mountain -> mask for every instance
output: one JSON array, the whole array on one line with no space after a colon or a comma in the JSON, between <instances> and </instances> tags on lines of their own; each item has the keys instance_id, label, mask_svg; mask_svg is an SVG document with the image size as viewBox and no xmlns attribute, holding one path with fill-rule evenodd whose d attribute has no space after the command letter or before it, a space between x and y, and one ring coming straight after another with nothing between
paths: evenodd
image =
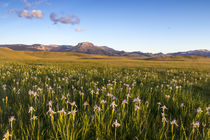
<instances>
[{"instance_id":1,"label":"mountain","mask_svg":"<svg viewBox=\"0 0 210 140\"><path fill-rule=\"evenodd\" d=\"M38 51L57 52L73 52L77 53L94 54L112 56L117 56L136 57L160 57L171 56L190 55L205 56L210 57L210 51L208 50L195 50L183 52L167 53L169 54L157 53L156 54L150 53L144 53L139 51L131 52L120 51L110 48L106 46L97 46L90 42L81 42L83 43L79 43L75 46L71 45L46 45L38 44L28 45L20 44L4 45L0 45L0 47L4 47L9 48L13 50L20 51Z\"/></svg>"},{"instance_id":2,"label":"mountain","mask_svg":"<svg viewBox=\"0 0 210 140\"><path fill-rule=\"evenodd\" d=\"M201 56L205 56L210 57L210 51L205 49L201 49L199 50L195 50L183 52L169 53L168 55L174 56L187 55L192 55Z\"/></svg>"},{"instance_id":3,"label":"mountain","mask_svg":"<svg viewBox=\"0 0 210 140\"><path fill-rule=\"evenodd\" d=\"M79 44L75 46L70 49L69 49L65 51L72 52L80 53L95 54L105 55L112 56L119 56L121 53L121 51L118 51L108 47L104 46L96 46L93 44L89 42L82 42L84 43L79 43Z\"/></svg>"},{"instance_id":4,"label":"mountain","mask_svg":"<svg viewBox=\"0 0 210 140\"><path fill-rule=\"evenodd\" d=\"M0 45L0 47L5 47L9 48L13 50L20 51L41 51L58 52L75 52L79 53L96 54L112 56L118 56L123 52L115 50L111 48L104 46L96 46L93 44L89 42L82 42L75 46L69 45L44 45L40 44L26 45L22 44L4 45Z\"/></svg>"},{"instance_id":5,"label":"mountain","mask_svg":"<svg viewBox=\"0 0 210 140\"><path fill-rule=\"evenodd\" d=\"M13 50L20 51L50 51L57 48L59 46L57 45L48 45L36 44L30 45L18 44L14 44L12 45L0 45L0 47L5 47L9 48Z\"/></svg>"}]
</instances>

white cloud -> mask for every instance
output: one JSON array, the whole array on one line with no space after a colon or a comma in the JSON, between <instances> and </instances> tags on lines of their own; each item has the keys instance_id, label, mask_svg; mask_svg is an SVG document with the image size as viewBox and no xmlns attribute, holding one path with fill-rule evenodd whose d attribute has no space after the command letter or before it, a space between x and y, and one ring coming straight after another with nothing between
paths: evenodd
<instances>
[{"instance_id":1,"label":"white cloud","mask_svg":"<svg viewBox=\"0 0 210 140\"><path fill-rule=\"evenodd\" d=\"M32 10L31 15L32 17L37 18L43 18L43 14L41 10Z\"/></svg>"},{"instance_id":2,"label":"white cloud","mask_svg":"<svg viewBox=\"0 0 210 140\"><path fill-rule=\"evenodd\" d=\"M33 2L28 2L28 0L21 0L25 5L25 9L21 10L22 11L18 11L15 9L10 9L8 12L9 16L10 15L14 13L15 13L19 16L18 17L22 18L26 18L30 19L35 18L39 19L43 18L44 15L42 11L40 10L32 10L32 8L34 8L41 4L42 3L47 2L47 0L42 0L36 1L32 3Z\"/></svg>"},{"instance_id":3,"label":"white cloud","mask_svg":"<svg viewBox=\"0 0 210 140\"><path fill-rule=\"evenodd\" d=\"M80 19L76 16L75 15L69 16L65 16L58 18L56 13L51 13L50 16L50 18L55 24L60 23L66 24L70 24L74 25L75 24L79 24L80 23Z\"/></svg>"},{"instance_id":4,"label":"white cloud","mask_svg":"<svg viewBox=\"0 0 210 140\"><path fill-rule=\"evenodd\" d=\"M39 19L43 18L43 14L41 10L32 10L31 12L27 10L23 10L19 12L18 15L19 17L26 18L30 18L28 19L35 18L39 18Z\"/></svg>"},{"instance_id":5,"label":"white cloud","mask_svg":"<svg viewBox=\"0 0 210 140\"><path fill-rule=\"evenodd\" d=\"M28 10L23 10L19 12L18 16L21 17L28 17Z\"/></svg>"}]
</instances>

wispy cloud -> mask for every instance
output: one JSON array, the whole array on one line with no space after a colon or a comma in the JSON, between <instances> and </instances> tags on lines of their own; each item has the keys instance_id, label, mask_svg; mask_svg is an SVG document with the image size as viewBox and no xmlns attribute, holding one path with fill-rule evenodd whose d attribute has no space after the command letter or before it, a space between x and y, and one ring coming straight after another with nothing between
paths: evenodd
<instances>
[{"instance_id":1,"label":"wispy cloud","mask_svg":"<svg viewBox=\"0 0 210 140\"><path fill-rule=\"evenodd\" d=\"M2 3L0 7L1 7L5 8L9 6L9 3L5 2L7 3Z\"/></svg>"},{"instance_id":2,"label":"wispy cloud","mask_svg":"<svg viewBox=\"0 0 210 140\"><path fill-rule=\"evenodd\" d=\"M8 12L9 16L10 15L16 12L16 9L10 9Z\"/></svg>"},{"instance_id":3,"label":"wispy cloud","mask_svg":"<svg viewBox=\"0 0 210 140\"><path fill-rule=\"evenodd\" d=\"M70 24L74 25L75 24L79 24L80 23L80 19L76 16L75 15L67 16L58 17L56 13L55 14L54 12L50 14L50 18L55 24L60 23L66 24Z\"/></svg>"},{"instance_id":4,"label":"wispy cloud","mask_svg":"<svg viewBox=\"0 0 210 140\"><path fill-rule=\"evenodd\" d=\"M21 0L23 1L25 5L25 9L28 9L35 8L41 4L47 2L47 0L41 0L33 2L28 2L28 0Z\"/></svg>"},{"instance_id":5,"label":"wispy cloud","mask_svg":"<svg viewBox=\"0 0 210 140\"><path fill-rule=\"evenodd\" d=\"M81 28L76 28L75 31L77 32L81 32L86 30L82 28Z\"/></svg>"},{"instance_id":6,"label":"wispy cloud","mask_svg":"<svg viewBox=\"0 0 210 140\"><path fill-rule=\"evenodd\" d=\"M31 19L34 18L40 19L43 18L44 14L43 14L42 10L37 10L33 9L35 8L39 5L45 2L47 2L47 0L41 0L33 2L28 2L28 0L20 0L25 4L25 8L22 10L18 11L15 9L10 9L8 12L9 16L10 15L14 13L16 13L18 17L23 18Z\"/></svg>"}]
</instances>

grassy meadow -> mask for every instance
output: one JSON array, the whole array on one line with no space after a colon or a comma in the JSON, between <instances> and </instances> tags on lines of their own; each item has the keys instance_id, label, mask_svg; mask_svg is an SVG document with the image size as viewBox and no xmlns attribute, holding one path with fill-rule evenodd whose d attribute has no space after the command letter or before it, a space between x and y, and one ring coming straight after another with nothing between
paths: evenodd
<instances>
[{"instance_id":1,"label":"grassy meadow","mask_svg":"<svg viewBox=\"0 0 210 140\"><path fill-rule=\"evenodd\" d=\"M158 139L171 140L206 140L210 139L210 126L209 122L210 106L210 58L190 56L166 57L155 58L115 57L102 56L72 53L40 52L18 52L4 48L0 48L0 138L5 140L22 139L41 140L45 139L80 140L105 140L109 139L114 140L154 140Z\"/></svg>"}]
</instances>

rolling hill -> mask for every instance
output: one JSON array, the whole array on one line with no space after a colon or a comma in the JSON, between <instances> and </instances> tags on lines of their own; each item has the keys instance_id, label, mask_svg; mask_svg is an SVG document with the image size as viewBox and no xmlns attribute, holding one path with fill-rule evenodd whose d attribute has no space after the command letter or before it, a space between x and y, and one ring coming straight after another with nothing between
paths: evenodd
<instances>
[{"instance_id":1,"label":"rolling hill","mask_svg":"<svg viewBox=\"0 0 210 140\"><path fill-rule=\"evenodd\" d=\"M25 54L25 52L15 51L8 48L0 48L0 59L3 60L34 60L39 59L31 55Z\"/></svg>"},{"instance_id":2,"label":"rolling hill","mask_svg":"<svg viewBox=\"0 0 210 140\"><path fill-rule=\"evenodd\" d=\"M140 60L159 61L180 61L195 60L199 60L206 59L210 60L210 58L209 57L199 56L188 55L178 56L164 56L144 57L139 57L135 55L133 57L117 56L110 56L94 54L89 54L74 52L58 52L38 51L16 51L9 48L1 48L0 46L0 59L3 60L62 60L66 61L73 60L91 60L89 59L96 60L101 60L99 59L108 60Z\"/></svg>"}]
</instances>

